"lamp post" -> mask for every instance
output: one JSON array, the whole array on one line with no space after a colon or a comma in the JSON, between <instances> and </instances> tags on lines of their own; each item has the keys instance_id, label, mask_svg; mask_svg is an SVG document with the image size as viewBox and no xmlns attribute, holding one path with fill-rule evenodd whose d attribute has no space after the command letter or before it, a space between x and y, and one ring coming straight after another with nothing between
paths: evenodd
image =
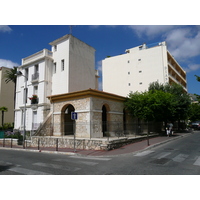
<instances>
[{"instance_id":1,"label":"lamp post","mask_svg":"<svg viewBox=\"0 0 200 200\"><path fill-rule=\"evenodd\" d=\"M24 111L23 115L24 113L23 124L23 147L25 150L25 140L26 126L26 105L27 91L27 82L28 78L24 75L23 75L21 71L17 71L16 74L18 76L24 76L25 77L25 81L24 96Z\"/></svg>"}]
</instances>

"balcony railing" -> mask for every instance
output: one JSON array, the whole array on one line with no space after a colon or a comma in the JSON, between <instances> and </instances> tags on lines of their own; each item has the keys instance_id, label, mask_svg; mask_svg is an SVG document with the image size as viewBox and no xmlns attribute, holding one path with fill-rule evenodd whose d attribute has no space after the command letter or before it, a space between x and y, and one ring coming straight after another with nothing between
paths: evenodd
<instances>
[{"instance_id":1,"label":"balcony railing","mask_svg":"<svg viewBox=\"0 0 200 200\"><path fill-rule=\"evenodd\" d=\"M32 75L32 82L38 81L39 79L39 73L38 72Z\"/></svg>"}]
</instances>

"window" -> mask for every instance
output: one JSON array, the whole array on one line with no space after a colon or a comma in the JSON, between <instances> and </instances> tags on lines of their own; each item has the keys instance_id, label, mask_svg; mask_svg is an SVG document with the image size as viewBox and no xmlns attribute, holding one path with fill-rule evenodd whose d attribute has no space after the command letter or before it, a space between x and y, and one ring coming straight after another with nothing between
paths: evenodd
<instances>
[{"instance_id":1,"label":"window","mask_svg":"<svg viewBox=\"0 0 200 200\"><path fill-rule=\"evenodd\" d=\"M38 95L38 86L34 86L34 94L37 95Z\"/></svg>"},{"instance_id":2,"label":"window","mask_svg":"<svg viewBox=\"0 0 200 200\"><path fill-rule=\"evenodd\" d=\"M24 87L24 96L23 103L27 103L28 93L28 88L25 89Z\"/></svg>"},{"instance_id":3,"label":"window","mask_svg":"<svg viewBox=\"0 0 200 200\"><path fill-rule=\"evenodd\" d=\"M29 71L27 67L25 70L25 76L27 79L28 81L28 71Z\"/></svg>"},{"instance_id":4,"label":"window","mask_svg":"<svg viewBox=\"0 0 200 200\"><path fill-rule=\"evenodd\" d=\"M139 73L142 73L142 71L139 71Z\"/></svg>"},{"instance_id":5,"label":"window","mask_svg":"<svg viewBox=\"0 0 200 200\"><path fill-rule=\"evenodd\" d=\"M54 45L54 52L58 51L57 50L57 45Z\"/></svg>"},{"instance_id":6,"label":"window","mask_svg":"<svg viewBox=\"0 0 200 200\"><path fill-rule=\"evenodd\" d=\"M128 72L128 75L130 75L130 72Z\"/></svg>"},{"instance_id":7,"label":"window","mask_svg":"<svg viewBox=\"0 0 200 200\"><path fill-rule=\"evenodd\" d=\"M64 71L64 60L65 59L61 60L61 71Z\"/></svg>"},{"instance_id":8,"label":"window","mask_svg":"<svg viewBox=\"0 0 200 200\"><path fill-rule=\"evenodd\" d=\"M142 82L141 82L138 84L142 85Z\"/></svg>"},{"instance_id":9,"label":"window","mask_svg":"<svg viewBox=\"0 0 200 200\"><path fill-rule=\"evenodd\" d=\"M131 83L130 83L127 85L131 86Z\"/></svg>"},{"instance_id":10,"label":"window","mask_svg":"<svg viewBox=\"0 0 200 200\"><path fill-rule=\"evenodd\" d=\"M129 59L128 62L129 63L130 63Z\"/></svg>"},{"instance_id":11,"label":"window","mask_svg":"<svg viewBox=\"0 0 200 200\"><path fill-rule=\"evenodd\" d=\"M53 73L56 73L56 61L53 65Z\"/></svg>"},{"instance_id":12,"label":"window","mask_svg":"<svg viewBox=\"0 0 200 200\"><path fill-rule=\"evenodd\" d=\"M39 69L39 65L37 63L34 67L34 70L35 74L38 73Z\"/></svg>"},{"instance_id":13,"label":"window","mask_svg":"<svg viewBox=\"0 0 200 200\"><path fill-rule=\"evenodd\" d=\"M138 59L138 61L141 61L141 59Z\"/></svg>"}]
</instances>

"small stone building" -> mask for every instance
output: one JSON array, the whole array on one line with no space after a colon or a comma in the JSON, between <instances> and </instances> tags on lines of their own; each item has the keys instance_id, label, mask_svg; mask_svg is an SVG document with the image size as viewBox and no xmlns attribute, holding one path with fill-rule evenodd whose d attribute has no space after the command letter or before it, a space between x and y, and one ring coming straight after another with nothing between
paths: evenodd
<instances>
[{"instance_id":1,"label":"small stone building","mask_svg":"<svg viewBox=\"0 0 200 200\"><path fill-rule=\"evenodd\" d=\"M76 132L76 137L83 138L102 138L106 136L112 136L117 131L124 131L125 125L127 118L124 108L124 104L125 98L121 96L92 89L85 90L69 93L57 95L48 96L49 99L52 105L52 116L51 120L53 125L52 132L52 136L62 136L73 135L74 131ZM78 120L71 120L71 115L72 111L78 113Z\"/></svg>"}]
</instances>

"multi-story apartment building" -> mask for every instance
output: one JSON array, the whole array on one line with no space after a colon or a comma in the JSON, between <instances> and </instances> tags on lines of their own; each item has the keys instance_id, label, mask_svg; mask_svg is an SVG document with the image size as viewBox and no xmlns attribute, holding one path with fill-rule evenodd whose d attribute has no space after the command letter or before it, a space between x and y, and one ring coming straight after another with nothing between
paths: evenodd
<instances>
[{"instance_id":1,"label":"multi-story apartment building","mask_svg":"<svg viewBox=\"0 0 200 200\"><path fill-rule=\"evenodd\" d=\"M9 68L5 67L0 67L0 107L5 107L9 110L8 111L4 113L4 123L13 123L14 121L14 93L15 87L13 82L11 81L8 83L5 82L5 80L4 75L6 70L9 70ZM0 126L2 126L1 121L2 123L2 116L0 112Z\"/></svg>"},{"instance_id":2,"label":"multi-story apartment building","mask_svg":"<svg viewBox=\"0 0 200 200\"><path fill-rule=\"evenodd\" d=\"M148 45L144 44L135 48L127 49L125 54L107 58L103 60L102 65L103 87L103 91L112 93L124 96L127 96L131 92L143 92L148 89L150 83L158 81L160 83L177 83L183 86L184 90L187 91L186 73L170 53L167 48L166 42L156 43L157 44Z\"/></svg>"},{"instance_id":3,"label":"multi-story apartment building","mask_svg":"<svg viewBox=\"0 0 200 200\"><path fill-rule=\"evenodd\" d=\"M90 88L94 89L98 89L97 81L98 77L97 72L94 67L95 59L95 49L71 35L66 35L50 43L52 47L52 51L45 49L21 60L23 64L17 69L22 72L23 76L18 76L17 80L16 93L15 118L15 129L23 129L23 112L26 100L26 130L36 130L40 124L44 122L50 112L51 106L50 100L48 100L47 96L61 94L78 91ZM27 87L25 92L25 80L27 77Z\"/></svg>"}]
</instances>

